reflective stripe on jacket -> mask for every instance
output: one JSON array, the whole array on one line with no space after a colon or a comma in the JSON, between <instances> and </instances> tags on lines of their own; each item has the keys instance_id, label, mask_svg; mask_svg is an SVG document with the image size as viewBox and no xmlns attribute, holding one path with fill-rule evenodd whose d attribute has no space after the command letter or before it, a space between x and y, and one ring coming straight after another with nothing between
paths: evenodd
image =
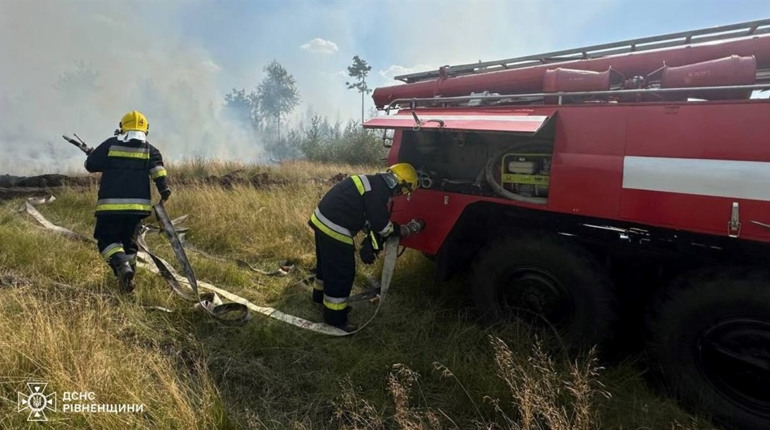
<instances>
[{"instance_id":1,"label":"reflective stripe on jacket","mask_svg":"<svg viewBox=\"0 0 770 430\"><path fill-rule=\"evenodd\" d=\"M167 188L167 173L164 167L161 153L147 141L140 139L121 140L117 137L112 137L103 142L89 154L85 164L86 169L90 172L102 172L95 215L116 214L128 214L149 215L151 211L150 179L154 180L159 192Z\"/></svg>"},{"instance_id":2,"label":"reflective stripe on jacket","mask_svg":"<svg viewBox=\"0 0 770 430\"><path fill-rule=\"evenodd\" d=\"M327 218L316 208L310 219L311 224L327 235L341 242L351 245L353 245L353 234L347 229L334 223Z\"/></svg>"},{"instance_id":3,"label":"reflective stripe on jacket","mask_svg":"<svg viewBox=\"0 0 770 430\"><path fill-rule=\"evenodd\" d=\"M391 196L391 191L379 173L374 175L357 175L349 177L332 187L321 200L310 219L310 224L322 232L335 239L346 244L353 245L353 236L368 224L371 230L377 232L393 232L393 226L389 219L388 202Z\"/></svg>"}]
</instances>

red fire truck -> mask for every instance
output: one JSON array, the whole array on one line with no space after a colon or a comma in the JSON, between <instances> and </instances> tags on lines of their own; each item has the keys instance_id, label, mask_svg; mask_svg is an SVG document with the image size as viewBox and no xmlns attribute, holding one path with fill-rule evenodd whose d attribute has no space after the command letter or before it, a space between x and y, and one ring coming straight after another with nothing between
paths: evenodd
<instances>
[{"instance_id":1,"label":"red fire truck","mask_svg":"<svg viewBox=\"0 0 770 430\"><path fill-rule=\"evenodd\" d=\"M374 104L386 113L364 123L366 128L385 129L383 139L390 148L388 163L409 162L419 170L421 189L395 202L393 216L398 222L420 217L428 223L423 233L406 239L403 244L434 258L441 279L462 271L467 274L469 292L482 317L496 320L537 314L531 321L548 320L569 346L580 347L619 339L621 322L638 323L656 368L683 401L736 428L770 429L770 102L761 97L770 85L770 19L516 58L456 66L396 77L404 83L374 90Z\"/></svg>"}]
</instances>

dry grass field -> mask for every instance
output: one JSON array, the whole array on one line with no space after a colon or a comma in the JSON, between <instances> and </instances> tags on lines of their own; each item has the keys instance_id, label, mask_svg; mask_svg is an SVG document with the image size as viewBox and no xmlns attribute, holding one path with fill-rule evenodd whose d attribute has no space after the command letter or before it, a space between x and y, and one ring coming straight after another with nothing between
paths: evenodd
<instances>
[{"instance_id":1,"label":"dry grass field","mask_svg":"<svg viewBox=\"0 0 770 430\"><path fill-rule=\"evenodd\" d=\"M138 289L130 296L120 294L111 273L91 243L73 240L38 227L31 218L17 211L24 199L0 201L0 428L27 428L28 411L17 411L19 394L27 392L27 382L45 381L47 392L58 393L58 411L46 411L48 421L33 428L270 429L596 429L713 429L708 422L688 414L646 384L642 360L635 356L607 363L592 350L573 358L547 347L523 326L491 326L478 323L460 279L437 285L433 277L433 263L417 252L407 250L399 259L389 296L375 320L361 332L346 338L325 337L257 314L243 327L225 327L171 292L161 277L141 269L137 276ZM173 218L186 214L187 240L208 253L226 258L237 258L268 271L287 258L297 265L286 277L268 277L231 263L188 252L197 277L259 304L320 322L320 313L310 301L310 287L299 282L314 265L313 237L306 220L335 175L377 171L375 166L322 165L296 161L272 167L194 161L168 167L174 193L166 207ZM38 208L51 222L91 237L96 187L56 189L56 201ZM141 412L64 413L64 392L94 392L93 404L143 404ZM167 242L158 234L147 236L151 248L171 262L173 255ZM382 264L360 265L354 293L366 287L366 275L378 275ZM350 318L362 324L376 309L367 301L356 304Z\"/></svg>"}]
</instances>

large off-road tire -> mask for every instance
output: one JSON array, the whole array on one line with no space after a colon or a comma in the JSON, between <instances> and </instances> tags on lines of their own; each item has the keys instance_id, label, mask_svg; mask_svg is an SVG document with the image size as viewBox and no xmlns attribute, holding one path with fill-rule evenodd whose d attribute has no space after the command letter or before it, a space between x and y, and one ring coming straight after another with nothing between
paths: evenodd
<instances>
[{"instance_id":1,"label":"large off-road tire","mask_svg":"<svg viewBox=\"0 0 770 430\"><path fill-rule=\"evenodd\" d=\"M509 236L494 242L480 253L474 265L470 280L471 295L478 310L485 319L498 321L519 318L529 321L534 325L551 326L557 331L563 343L570 348L589 347L600 343L609 336L616 313L613 286L604 269L587 250L558 236L544 234L539 236Z\"/></svg>"},{"instance_id":2,"label":"large off-road tire","mask_svg":"<svg viewBox=\"0 0 770 430\"><path fill-rule=\"evenodd\" d=\"M653 359L653 364L671 391L686 404L728 426L737 429L770 429L770 273L763 270L732 268L711 268L693 272L679 277L660 293L655 301L647 319L648 339L648 350Z\"/></svg>"}]
</instances>

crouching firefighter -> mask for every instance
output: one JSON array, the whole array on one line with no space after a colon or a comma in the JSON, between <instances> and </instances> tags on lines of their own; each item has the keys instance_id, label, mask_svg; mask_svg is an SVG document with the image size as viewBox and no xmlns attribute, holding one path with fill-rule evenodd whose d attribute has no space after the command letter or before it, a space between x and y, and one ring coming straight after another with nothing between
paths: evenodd
<instances>
[{"instance_id":1,"label":"crouching firefighter","mask_svg":"<svg viewBox=\"0 0 770 430\"><path fill-rule=\"evenodd\" d=\"M138 247L136 242L141 220L151 214L151 202L150 179L153 179L162 199L167 200L171 194L167 181L167 173L164 167L161 153L147 141L149 124L146 117L138 111L131 111L123 116L114 137L109 138L89 153L84 167L90 172L102 172L95 213L96 219L94 234L99 251L112 269L123 292L130 293L134 288L133 278L135 270Z\"/></svg>"},{"instance_id":2,"label":"crouching firefighter","mask_svg":"<svg viewBox=\"0 0 770 430\"><path fill-rule=\"evenodd\" d=\"M407 163L397 163L384 172L371 175L359 175L348 177L331 188L321 200L311 216L309 224L314 229L317 265L316 276L312 298L315 302L323 304L323 316L326 323L350 332L357 328L348 322L348 301L355 277L355 253L353 236L363 229L367 235L361 246L360 255L364 263L371 264L387 238L394 235L405 236L420 231L424 223L414 219L408 224L401 226L389 220L388 204L392 196L411 193L418 187L418 178L414 167Z\"/></svg>"}]
</instances>

